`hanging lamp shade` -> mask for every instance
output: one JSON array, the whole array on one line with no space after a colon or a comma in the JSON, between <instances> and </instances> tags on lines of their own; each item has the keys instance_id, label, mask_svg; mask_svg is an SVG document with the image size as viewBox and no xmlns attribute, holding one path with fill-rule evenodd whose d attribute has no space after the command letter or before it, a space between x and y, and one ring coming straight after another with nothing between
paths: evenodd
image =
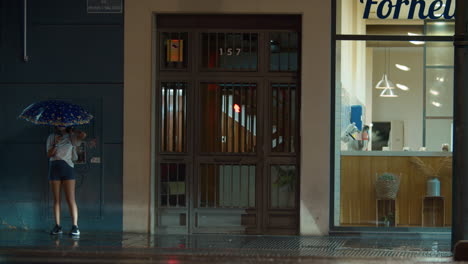
<instances>
[{"instance_id":1,"label":"hanging lamp shade","mask_svg":"<svg viewBox=\"0 0 468 264\"><path fill-rule=\"evenodd\" d=\"M378 89L394 89L395 87L394 83L388 79L387 75L388 74L384 73L381 80L376 84L375 88Z\"/></svg>"},{"instance_id":2,"label":"hanging lamp shade","mask_svg":"<svg viewBox=\"0 0 468 264\"><path fill-rule=\"evenodd\" d=\"M380 97L398 97L398 95L394 93L394 88L385 88L380 95Z\"/></svg>"},{"instance_id":3,"label":"hanging lamp shade","mask_svg":"<svg viewBox=\"0 0 468 264\"><path fill-rule=\"evenodd\" d=\"M384 64L385 70L381 80L376 84L375 88L378 89L385 89L383 90L390 89L394 89L395 87L394 83L388 79L387 73L389 72L387 61L388 63L387 58L389 55L389 49L387 48L385 49L384 60ZM382 92L380 96L383 96L381 95L385 93L383 92ZM395 97L393 96L386 96L389 97ZM390 92L385 92L388 93Z\"/></svg>"}]
</instances>

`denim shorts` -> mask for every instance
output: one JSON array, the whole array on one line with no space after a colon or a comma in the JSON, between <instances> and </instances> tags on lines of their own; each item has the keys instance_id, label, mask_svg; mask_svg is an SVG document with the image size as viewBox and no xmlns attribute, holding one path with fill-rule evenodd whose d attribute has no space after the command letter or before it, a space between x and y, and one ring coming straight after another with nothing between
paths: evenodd
<instances>
[{"instance_id":1,"label":"denim shorts","mask_svg":"<svg viewBox=\"0 0 468 264\"><path fill-rule=\"evenodd\" d=\"M49 161L49 180L75 180L74 170L73 167L69 166L66 161L60 160L55 160L53 161Z\"/></svg>"}]
</instances>

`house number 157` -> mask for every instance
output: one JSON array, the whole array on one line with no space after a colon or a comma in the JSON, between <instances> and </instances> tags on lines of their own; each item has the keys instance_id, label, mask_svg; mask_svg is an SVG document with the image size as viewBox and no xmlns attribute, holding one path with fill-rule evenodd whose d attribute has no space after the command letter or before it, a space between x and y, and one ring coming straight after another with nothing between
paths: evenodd
<instances>
[{"instance_id":1,"label":"house number 157","mask_svg":"<svg viewBox=\"0 0 468 264\"><path fill-rule=\"evenodd\" d=\"M219 48L219 55L222 56L226 56L224 55L230 56L234 56L232 55L239 56L241 52L241 48L226 48L228 49Z\"/></svg>"}]
</instances>

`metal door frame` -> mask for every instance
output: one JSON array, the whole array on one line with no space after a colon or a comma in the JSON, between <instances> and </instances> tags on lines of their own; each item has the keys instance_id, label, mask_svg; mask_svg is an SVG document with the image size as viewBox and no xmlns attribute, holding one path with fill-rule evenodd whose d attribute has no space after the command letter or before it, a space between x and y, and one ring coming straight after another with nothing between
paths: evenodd
<instances>
[{"instance_id":1,"label":"metal door frame","mask_svg":"<svg viewBox=\"0 0 468 264\"><path fill-rule=\"evenodd\" d=\"M282 234L281 230L268 229L270 214L291 214L291 210L271 209L269 200L270 190L270 164L284 164L295 165L297 169L296 198L296 205L292 214L296 217L294 231L286 230L283 234L295 234L299 233L300 151L300 106L301 40L301 31L300 24L293 27L289 24L283 25L278 20L278 16L271 16L266 19L272 21L258 27L247 25L241 25L239 29L232 29L231 23L223 24L222 16L214 15L213 20L220 19L220 23L213 22L205 24L216 27L195 27L192 19L199 19L207 16L187 15L166 15L156 16L157 26L156 30L155 53L156 68L155 73L156 82L155 97L155 123L154 130L155 161L153 170L156 176L154 182L154 213L155 221L153 227L156 233L172 232L189 233L200 233L237 232L226 228L201 228L196 226L196 213L206 209L194 207L198 197L197 184L199 177L200 165L203 161L209 164L222 164L222 160L228 162L234 159L238 162L256 165L255 209L257 218L257 225L252 234ZM257 83L257 89L257 146L255 154L232 153L202 153L200 147L200 138L201 124L193 120L199 120L202 114L199 108L200 104L200 84L204 82L217 82L227 82L232 81ZM199 54L202 47L200 34L209 32L230 33L258 33L257 62L257 71L237 71L207 70L202 68ZM186 142L187 146L186 153L161 152L160 127L161 116L160 107L162 102L160 91L163 82L187 82L187 134ZM271 104L272 93L270 89L272 81L295 83L296 87L296 112L295 153L272 153L271 148L271 136L268 132L271 127L270 113L272 109ZM186 208L160 208L159 203L159 172L161 163L186 163ZM297 72L278 72L270 71L268 34L272 32L298 32ZM161 67L163 58L163 45L160 35L167 32L188 32L187 55L188 61L186 69L178 70L166 70ZM186 226L169 230L159 227L160 211L169 210L186 214ZM259 17L255 15L230 15L239 19ZM297 20L297 16L280 16L285 21L293 17ZM226 209L210 209L218 212ZM186 27L180 25L185 23Z\"/></svg>"}]
</instances>

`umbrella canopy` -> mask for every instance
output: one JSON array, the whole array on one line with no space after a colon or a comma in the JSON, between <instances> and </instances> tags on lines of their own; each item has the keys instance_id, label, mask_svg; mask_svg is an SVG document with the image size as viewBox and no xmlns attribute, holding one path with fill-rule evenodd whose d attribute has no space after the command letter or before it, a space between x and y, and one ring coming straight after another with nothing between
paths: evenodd
<instances>
[{"instance_id":1,"label":"umbrella canopy","mask_svg":"<svg viewBox=\"0 0 468 264\"><path fill-rule=\"evenodd\" d=\"M93 116L86 111L81 106L64 101L56 100L48 100L34 103L25 108L19 116L21 118L36 124L66 127L69 126L80 125L89 123Z\"/></svg>"}]
</instances>

